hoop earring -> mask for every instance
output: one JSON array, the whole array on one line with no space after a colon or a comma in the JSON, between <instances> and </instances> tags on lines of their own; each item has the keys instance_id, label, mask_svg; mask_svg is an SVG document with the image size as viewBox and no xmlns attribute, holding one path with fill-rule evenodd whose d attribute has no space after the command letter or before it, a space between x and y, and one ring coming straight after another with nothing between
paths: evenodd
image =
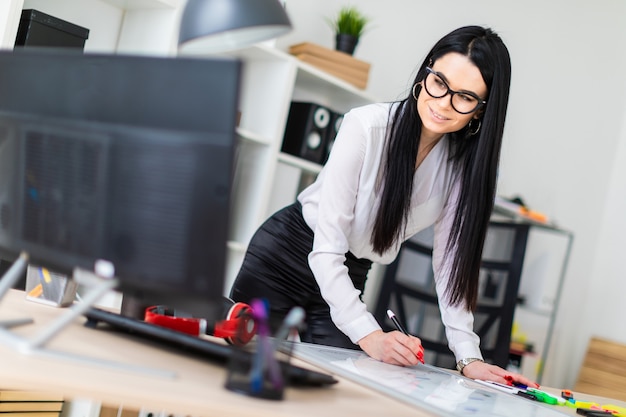
<instances>
[{"instance_id":1,"label":"hoop earring","mask_svg":"<svg viewBox=\"0 0 626 417\"><path fill-rule=\"evenodd\" d=\"M480 119L476 119L472 118L468 124L468 132L470 136L474 136L475 135L480 131L481 125L481 121ZM477 121L477 126L474 127L472 123L476 121Z\"/></svg>"},{"instance_id":2,"label":"hoop earring","mask_svg":"<svg viewBox=\"0 0 626 417\"><path fill-rule=\"evenodd\" d=\"M416 85L415 83L412 89L412 93L413 97L415 100L416 101L418 100L416 92L416 88L419 84L420 83L416 83Z\"/></svg>"}]
</instances>

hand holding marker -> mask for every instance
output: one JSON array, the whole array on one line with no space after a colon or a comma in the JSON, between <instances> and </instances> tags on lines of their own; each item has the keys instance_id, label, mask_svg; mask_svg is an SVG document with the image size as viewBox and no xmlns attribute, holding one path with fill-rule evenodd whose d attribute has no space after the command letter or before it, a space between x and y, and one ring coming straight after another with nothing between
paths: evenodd
<instances>
[{"instance_id":1,"label":"hand holding marker","mask_svg":"<svg viewBox=\"0 0 626 417\"><path fill-rule=\"evenodd\" d=\"M392 310L387 310L387 314L394 324L396 326L397 330L401 332L407 336L410 336L408 332L403 328L397 319L395 315ZM424 364L423 353L423 349L416 354L418 360L423 364Z\"/></svg>"}]
</instances>

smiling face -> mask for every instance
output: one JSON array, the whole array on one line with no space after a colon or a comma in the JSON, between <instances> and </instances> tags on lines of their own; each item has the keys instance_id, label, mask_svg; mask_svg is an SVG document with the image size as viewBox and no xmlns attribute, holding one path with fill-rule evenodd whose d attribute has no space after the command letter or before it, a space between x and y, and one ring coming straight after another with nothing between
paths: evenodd
<instances>
[{"instance_id":1,"label":"smiling face","mask_svg":"<svg viewBox=\"0 0 626 417\"><path fill-rule=\"evenodd\" d=\"M480 109L468 114L460 114L451 106L451 94L438 98L431 97L424 89L424 81L421 81L422 88L419 93L417 103L417 110L422 122L422 139L430 141L438 139L444 134L460 130L468 124L472 118L479 116ZM449 53L437 59L432 66L433 70L441 76L451 90L469 92L486 101L488 89L477 66L472 63L468 57L457 53Z\"/></svg>"}]
</instances>

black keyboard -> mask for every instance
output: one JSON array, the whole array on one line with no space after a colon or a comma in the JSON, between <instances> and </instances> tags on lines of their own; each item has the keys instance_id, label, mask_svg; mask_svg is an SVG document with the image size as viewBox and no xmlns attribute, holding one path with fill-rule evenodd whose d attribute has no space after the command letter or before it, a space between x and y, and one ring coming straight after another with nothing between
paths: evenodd
<instances>
[{"instance_id":1,"label":"black keyboard","mask_svg":"<svg viewBox=\"0 0 626 417\"><path fill-rule=\"evenodd\" d=\"M222 364L227 364L232 355L237 354L237 360L252 361L252 353L233 346L214 342L150 323L97 308L91 308L84 314L87 319L85 326L95 328L101 323L105 323L114 329L130 334L149 339L210 361ZM338 382L333 376L297 366L281 360L280 363L284 370L289 384L293 386L320 386L331 385Z\"/></svg>"}]
</instances>

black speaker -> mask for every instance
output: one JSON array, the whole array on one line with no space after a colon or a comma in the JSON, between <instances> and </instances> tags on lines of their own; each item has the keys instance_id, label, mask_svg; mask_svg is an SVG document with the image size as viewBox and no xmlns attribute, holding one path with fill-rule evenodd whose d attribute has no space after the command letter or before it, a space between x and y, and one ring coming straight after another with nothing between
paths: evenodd
<instances>
[{"instance_id":1,"label":"black speaker","mask_svg":"<svg viewBox=\"0 0 626 417\"><path fill-rule=\"evenodd\" d=\"M331 112L331 117L329 125L325 142L324 156L323 157L322 164L325 164L328 159L330 153L332 149L334 142L343 120L344 114L342 113Z\"/></svg>"},{"instance_id":2,"label":"black speaker","mask_svg":"<svg viewBox=\"0 0 626 417\"><path fill-rule=\"evenodd\" d=\"M327 133L330 126L332 112L327 108L314 103L304 102L292 102L287 122L282 147L282 151L316 163L322 163L325 157L326 147Z\"/></svg>"}]
</instances>

